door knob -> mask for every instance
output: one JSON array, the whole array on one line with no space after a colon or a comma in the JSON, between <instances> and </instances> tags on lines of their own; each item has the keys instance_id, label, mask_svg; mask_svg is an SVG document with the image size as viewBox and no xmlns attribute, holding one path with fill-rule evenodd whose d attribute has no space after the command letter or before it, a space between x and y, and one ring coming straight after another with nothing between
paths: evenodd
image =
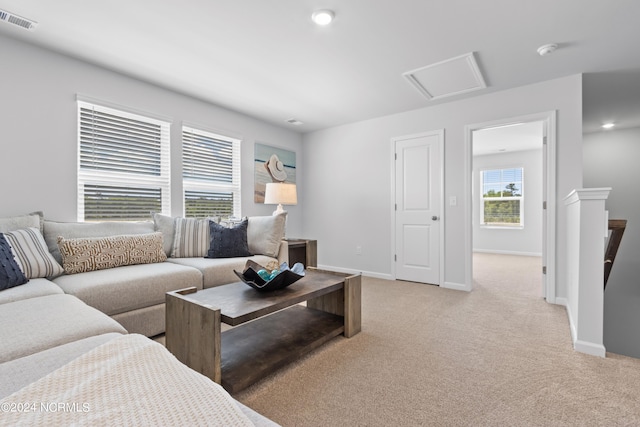
<instances>
[{"instance_id":1,"label":"door knob","mask_svg":"<svg viewBox=\"0 0 640 427\"><path fill-rule=\"evenodd\" d=\"M438 216L432 216L432 218L430 218L434 221L437 221L439 219Z\"/></svg>"}]
</instances>

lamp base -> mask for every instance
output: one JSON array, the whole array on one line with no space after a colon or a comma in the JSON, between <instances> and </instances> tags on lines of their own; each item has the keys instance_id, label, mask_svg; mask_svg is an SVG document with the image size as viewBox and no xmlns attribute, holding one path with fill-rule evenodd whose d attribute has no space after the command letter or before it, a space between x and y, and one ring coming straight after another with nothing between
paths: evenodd
<instances>
[{"instance_id":1,"label":"lamp base","mask_svg":"<svg viewBox=\"0 0 640 427\"><path fill-rule=\"evenodd\" d=\"M287 214L287 211L284 210L282 204L278 204L277 208L276 209L272 214L274 216L284 213L285 214ZM286 239L286 230L288 218L288 215L286 215L285 218L285 223L284 228L283 239Z\"/></svg>"},{"instance_id":2,"label":"lamp base","mask_svg":"<svg viewBox=\"0 0 640 427\"><path fill-rule=\"evenodd\" d=\"M283 208L282 204L278 204L276 210L271 214L274 216L278 215L282 213L286 213L286 212Z\"/></svg>"}]
</instances>

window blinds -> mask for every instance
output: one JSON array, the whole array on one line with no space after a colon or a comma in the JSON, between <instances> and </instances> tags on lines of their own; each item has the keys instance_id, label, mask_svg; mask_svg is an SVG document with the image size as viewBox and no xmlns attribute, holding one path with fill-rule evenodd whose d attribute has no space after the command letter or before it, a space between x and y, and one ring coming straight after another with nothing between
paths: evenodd
<instances>
[{"instance_id":1,"label":"window blinds","mask_svg":"<svg viewBox=\"0 0 640 427\"><path fill-rule=\"evenodd\" d=\"M185 126L182 133L183 167L183 183L185 199L185 217L201 217L210 216L231 217L240 215L240 140Z\"/></svg>"},{"instance_id":2,"label":"window blinds","mask_svg":"<svg viewBox=\"0 0 640 427\"><path fill-rule=\"evenodd\" d=\"M187 179L196 179L210 182L233 183L233 142L208 137L191 129L183 129L183 177Z\"/></svg>"},{"instance_id":3,"label":"window blinds","mask_svg":"<svg viewBox=\"0 0 640 427\"><path fill-rule=\"evenodd\" d=\"M130 220L149 219L151 211L170 213L169 145L169 123L159 120L78 100L78 188L78 216L80 220Z\"/></svg>"}]
</instances>

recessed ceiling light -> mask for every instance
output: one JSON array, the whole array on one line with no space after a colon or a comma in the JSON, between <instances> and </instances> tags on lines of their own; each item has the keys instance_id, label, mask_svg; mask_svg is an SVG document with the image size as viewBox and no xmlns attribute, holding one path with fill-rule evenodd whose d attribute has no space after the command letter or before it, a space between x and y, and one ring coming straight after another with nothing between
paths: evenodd
<instances>
[{"instance_id":1,"label":"recessed ceiling light","mask_svg":"<svg viewBox=\"0 0 640 427\"><path fill-rule=\"evenodd\" d=\"M326 9L322 9L324 10L319 10L315 11L312 15L312 19L317 25L324 26L328 25L332 22L335 15L333 11Z\"/></svg>"},{"instance_id":2,"label":"recessed ceiling light","mask_svg":"<svg viewBox=\"0 0 640 427\"><path fill-rule=\"evenodd\" d=\"M616 125L613 123L607 123L602 125L602 128L606 129L610 129L614 127Z\"/></svg>"},{"instance_id":3,"label":"recessed ceiling light","mask_svg":"<svg viewBox=\"0 0 640 427\"><path fill-rule=\"evenodd\" d=\"M538 54L541 56L545 56L552 53L558 48L558 44L546 44L542 46L540 46L537 50Z\"/></svg>"},{"instance_id":4,"label":"recessed ceiling light","mask_svg":"<svg viewBox=\"0 0 640 427\"><path fill-rule=\"evenodd\" d=\"M286 122L293 125L299 126L303 124L303 122L294 118L289 118L291 119L287 119Z\"/></svg>"}]
</instances>

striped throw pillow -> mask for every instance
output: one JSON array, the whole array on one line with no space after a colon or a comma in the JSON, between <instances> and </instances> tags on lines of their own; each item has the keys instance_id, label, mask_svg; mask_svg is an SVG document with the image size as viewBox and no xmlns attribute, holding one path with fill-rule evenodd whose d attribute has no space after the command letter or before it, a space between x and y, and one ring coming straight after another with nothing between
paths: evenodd
<instances>
[{"instance_id":1,"label":"striped throw pillow","mask_svg":"<svg viewBox=\"0 0 640 427\"><path fill-rule=\"evenodd\" d=\"M209 223L209 219L181 218L176 218L172 253L171 257L175 258L196 257L204 257L209 249L210 242Z\"/></svg>"},{"instance_id":2,"label":"striped throw pillow","mask_svg":"<svg viewBox=\"0 0 640 427\"><path fill-rule=\"evenodd\" d=\"M63 274L64 270L53 257L48 250L45 240L39 229L34 227L3 233L10 246L15 259L23 273L28 279L54 277Z\"/></svg>"}]
</instances>

